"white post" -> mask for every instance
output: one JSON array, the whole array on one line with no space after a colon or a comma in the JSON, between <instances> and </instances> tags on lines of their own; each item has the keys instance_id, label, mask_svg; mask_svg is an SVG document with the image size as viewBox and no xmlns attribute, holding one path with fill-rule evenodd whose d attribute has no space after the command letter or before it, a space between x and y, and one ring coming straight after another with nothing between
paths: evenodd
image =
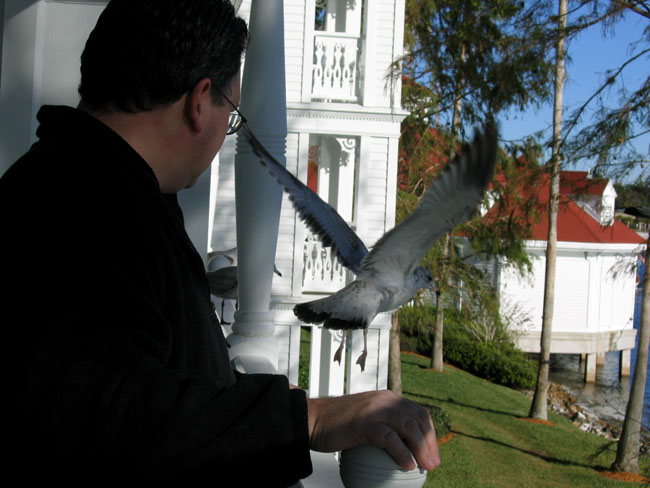
<instances>
[{"instance_id":1,"label":"white post","mask_svg":"<svg viewBox=\"0 0 650 488\"><path fill-rule=\"evenodd\" d=\"M595 383L596 379L597 367L597 353L587 354L585 356L586 360L585 365L585 383Z\"/></svg>"},{"instance_id":2,"label":"white post","mask_svg":"<svg viewBox=\"0 0 650 488\"><path fill-rule=\"evenodd\" d=\"M235 179L238 261L239 305L228 341L231 346L230 353L236 367L248 373L263 372L278 372L278 344L274 336L273 314L270 310L271 290L282 195L282 189L260 164L244 137L238 137L235 164ZM287 129L284 48L283 0L252 0L249 26L251 41L247 52L242 84L241 111L248 119L248 124L261 142L279 162L286 164L285 152Z\"/></svg>"}]
</instances>

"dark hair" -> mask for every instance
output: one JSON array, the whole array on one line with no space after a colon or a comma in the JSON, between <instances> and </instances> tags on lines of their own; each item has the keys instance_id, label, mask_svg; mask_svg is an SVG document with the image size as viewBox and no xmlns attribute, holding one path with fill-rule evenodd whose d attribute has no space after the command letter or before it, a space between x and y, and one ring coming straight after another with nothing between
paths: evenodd
<instances>
[{"instance_id":1,"label":"dark hair","mask_svg":"<svg viewBox=\"0 0 650 488\"><path fill-rule=\"evenodd\" d=\"M215 102L224 103L221 94L239 71L242 57L248 43L248 30L245 22L236 16L232 4L227 0L111 0L100 16L88 39L81 57L81 82L78 90L83 102L94 108L132 112L146 111L177 101L203 78L210 78L212 82L212 95Z\"/></svg>"}]
</instances>

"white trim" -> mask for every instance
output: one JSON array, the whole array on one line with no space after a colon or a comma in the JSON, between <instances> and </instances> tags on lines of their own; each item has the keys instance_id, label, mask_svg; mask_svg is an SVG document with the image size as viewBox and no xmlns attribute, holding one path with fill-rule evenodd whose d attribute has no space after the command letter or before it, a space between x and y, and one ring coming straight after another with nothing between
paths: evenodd
<instances>
[{"instance_id":1,"label":"white trim","mask_svg":"<svg viewBox=\"0 0 650 488\"><path fill-rule=\"evenodd\" d=\"M635 253L645 251L646 244L638 243L600 243L580 242L558 241L557 246L559 251L591 252L604 253ZM528 250L545 250L548 242L544 240L527 240L524 247Z\"/></svg>"},{"instance_id":2,"label":"white trim","mask_svg":"<svg viewBox=\"0 0 650 488\"><path fill-rule=\"evenodd\" d=\"M291 288L293 297L298 297L302 296L302 279L304 268L304 250L305 226L302 222L297 212L295 212L294 223L294 248L293 259L294 265ZM302 182L306 184L308 173L309 145L310 135L307 131L298 133L298 151L297 172L296 177Z\"/></svg>"},{"instance_id":3,"label":"white trim","mask_svg":"<svg viewBox=\"0 0 650 488\"><path fill-rule=\"evenodd\" d=\"M393 61L395 61L403 56L403 44L405 25L405 4L404 0L395 0L394 9L394 22L393 45ZM395 81L395 88L391 105L400 109L401 109L401 75Z\"/></svg>"},{"instance_id":4,"label":"white trim","mask_svg":"<svg viewBox=\"0 0 650 488\"><path fill-rule=\"evenodd\" d=\"M363 69L363 73L360 77L360 82L363 83L362 101L362 105L366 107L376 105L374 98L375 75L376 53L376 13L377 1L373 2L366 0L364 26L366 31L362 33L363 39L363 61L361 64Z\"/></svg>"},{"instance_id":5,"label":"white trim","mask_svg":"<svg viewBox=\"0 0 650 488\"><path fill-rule=\"evenodd\" d=\"M396 216L396 199L398 155L399 147L399 137L390 137L388 144L387 172L386 181L386 195L385 218L385 232L391 229L395 226Z\"/></svg>"},{"instance_id":6,"label":"white trim","mask_svg":"<svg viewBox=\"0 0 650 488\"><path fill-rule=\"evenodd\" d=\"M305 17L304 35L303 42L303 59L302 76L301 99L302 103L309 103L311 99L312 69L307 68L312 66L313 62L314 48L314 33L315 11L315 0L306 0L304 13Z\"/></svg>"},{"instance_id":7,"label":"white trim","mask_svg":"<svg viewBox=\"0 0 650 488\"><path fill-rule=\"evenodd\" d=\"M366 242L366 219L360 219L358 215L359 211L364 211L367 207L368 183L368 175L371 147L371 137L366 135L361 135L359 143L359 157L358 172L356 184L356 192L357 196L355 220L356 222L356 232L362 241Z\"/></svg>"}]
</instances>

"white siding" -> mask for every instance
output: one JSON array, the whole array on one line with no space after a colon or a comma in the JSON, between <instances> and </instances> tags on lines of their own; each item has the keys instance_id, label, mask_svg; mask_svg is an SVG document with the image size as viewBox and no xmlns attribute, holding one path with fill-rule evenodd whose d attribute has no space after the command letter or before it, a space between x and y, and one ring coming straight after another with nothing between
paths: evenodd
<instances>
[{"instance_id":1,"label":"white siding","mask_svg":"<svg viewBox=\"0 0 650 488\"><path fill-rule=\"evenodd\" d=\"M294 238L296 222L296 214L292 204L286 193L283 193L279 227L278 240L276 251L276 260L275 264L282 274L282 277L275 275L272 290L273 295L291 296L292 292L292 281L294 266ZM295 133L289 133L287 137L286 154L287 170L295 175L298 167L298 143L299 135Z\"/></svg>"},{"instance_id":2,"label":"white siding","mask_svg":"<svg viewBox=\"0 0 650 488\"><path fill-rule=\"evenodd\" d=\"M370 153L367 172L367 182L366 209L359 209L359 214L357 220L364 220L365 237L365 242L368 247L372 246L385 232L386 220L387 181L389 138L373 137L370 141Z\"/></svg>"},{"instance_id":3,"label":"white siding","mask_svg":"<svg viewBox=\"0 0 650 488\"><path fill-rule=\"evenodd\" d=\"M633 274L624 272L634 262L634 255L621 256L608 252L591 252L559 251L557 261L553 330L557 332L588 333L598 333L632 328L635 278ZM510 269L502 269L499 280L501 296L512 303L517 303L531 317L531 330L541 330L543 307L545 264L546 260L542 251L530 251L538 257L533 263L533 270L530 276L522 278Z\"/></svg>"},{"instance_id":4,"label":"white siding","mask_svg":"<svg viewBox=\"0 0 650 488\"><path fill-rule=\"evenodd\" d=\"M553 329L558 331L569 330L585 330L587 326L587 309L589 305L588 295L589 289L589 262L582 256L558 256L556 274L556 284Z\"/></svg>"},{"instance_id":5,"label":"white siding","mask_svg":"<svg viewBox=\"0 0 650 488\"><path fill-rule=\"evenodd\" d=\"M390 66L394 59L394 33L395 11L395 2L392 0L377 0L371 3L375 4L376 11L375 38L374 42L375 46L374 100L376 105L384 107L390 106L390 83L387 77Z\"/></svg>"},{"instance_id":6,"label":"white siding","mask_svg":"<svg viewBox=\"0 0 650 488\"><path fill-rule=\"evenodd\" d=\"M286 92L287 102L299 102L301 98L302 84L303 57L305 22L306 22L305 15L306 2L303 0L284 0L285 49L285 70L287 93Z\"/></svg>"},{"instance_id":7,"label":"white siding","mask_svg":"<svg viewBox=\"0 0 650 488\"><path fill-rule=\"evenodd\" d=\"M511 268L506 268L501 270L500 279L500 296L508 302L514 304L518 304L524 314L530 318L532 328L537 330L541 329L543 306L543 294L539 290L543 290L545 258L534 260L531 274L522 278L517 272Z\"/></svg>"},{"instance_id":8,"label":"white siding","mask_svg":"<svg viewBox=\"0 0 650 488\"><path fill-rule=\"evenodd\" d=\"M603 311L604 316L601 320L599 325L601 330L614 330L632 327L634 308L635 286L635 277L632 266L635 264L635 257L608 256L603 263L603 288L604 294L612 298L606 301L609 305L609 310ZM609 320L605 319L606 316Z\"/></svg>"}]
</instances>

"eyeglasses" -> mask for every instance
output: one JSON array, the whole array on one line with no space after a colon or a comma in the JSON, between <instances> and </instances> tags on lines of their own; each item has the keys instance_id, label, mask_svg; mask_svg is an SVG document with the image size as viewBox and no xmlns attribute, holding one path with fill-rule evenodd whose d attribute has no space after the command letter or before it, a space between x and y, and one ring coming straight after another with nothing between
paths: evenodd
<instances>
[{"instance_id":1,"label":"eyeglasses","mask_svg":"<svg viewBox=\"0 0 650 488\"><path fill-rule=\"evenodd\" d=\"M233 103L222 92L222 95L224 98L233 108L229 116L228 129L227 127L226 135L230 135L236 133L242 126L247 120L241 113Z\"/></svg>"}]
</instances>

